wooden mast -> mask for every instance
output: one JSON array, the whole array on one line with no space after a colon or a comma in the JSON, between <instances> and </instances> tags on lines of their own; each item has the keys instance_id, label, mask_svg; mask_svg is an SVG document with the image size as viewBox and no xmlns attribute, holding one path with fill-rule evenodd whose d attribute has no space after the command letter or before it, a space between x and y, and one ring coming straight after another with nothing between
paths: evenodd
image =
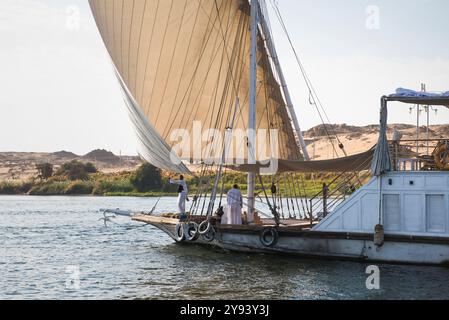
<instances>
[{"instance_id":1,"label":"wooden mast","mask_svg":"<svg viewBox=\"0 0 449 320\"><path fill-rule=\"evenodd\" d=\"M248 128L248 164L256 164L256 150L255 146L256 138L256 111L257 67L257 40L259 16L259 4L258 0L251 0L251 40L250 63L250 104ZM251 171L248 175L248 188L247 192L248 202L248 209L247 213L248 223L254 223L255 195L255 173Z\"/></svg>"}]
</instances>

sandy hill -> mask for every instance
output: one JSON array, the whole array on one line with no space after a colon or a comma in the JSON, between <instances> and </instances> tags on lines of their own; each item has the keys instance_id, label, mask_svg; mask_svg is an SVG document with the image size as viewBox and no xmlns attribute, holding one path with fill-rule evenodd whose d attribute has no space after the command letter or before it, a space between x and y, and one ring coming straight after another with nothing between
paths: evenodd
<instances>
[{"instance_id":1,"label":"sandy hill","mask_svg":"<svg viewBox=\"0 0 449 320\"><path fill-rule=\"evenodd\" d=\"M0 181L5 180L22 180L37 176L36 168L36 164L46 163L50 163L54 165L56 169L65 163L73 160L77 160L83 162L92 162L101 172L108 173L113 173L123 171L131 171L136 169L142 162L139 157L131 156L124 156L120 157L115 155L111 152L104 150L95 150L82 157L71 152L65 151L61 151L53 153L30 153L10 152L0 153Z\"/></svg>"},{"instance_id":2,"label":"sandy hill","mask_svg":"<svg viewBox=\"0 0 449 320\"><path fill-rule=\"evenodd\" d=\"M312 128L304 133L309 152L312 158L316 160L320 160L334 158L336 154L332 145L336 147L338 156L343 156L342 152L339 150L337 138L343 144L348 155L356 154L368 150L376 144L378 139L379 125L370 125L362 127L351 126L344 124L340 125L322 125ZM416 126L401 124L391 124L388 128L388 135L391 140L395 128L403 135L402 140L411 140L416 139L417 133ZM430 139L438 139L449 138L449 125L435 125L429 127L429 135ZM427 127L420 127L420 139L426 138L427 131ZM328 137L326 132L328 132L331 138Z\"/></svg>"},{"instance_id":3,"label":"sandy hill","mask_svg":"<svg viewBox=\"0 0 449 320\"><path fill-rule=\"evenodd\" d=\"M82 159L87 160L104 162L105 163L110 163L112 164L120 162L120 157L119 157L115 155L111 152L104 150L97 149L97 150L92 151L82 157Z\"/></svg>"},{"instance_id":4,"label":"sandy hill","mask_svg":"<svg viewBox=\"0 0 449 320\"><path fill-rule=\"evenodd\" d=\"M79 156L71 152L64 151L61 151L53 153L51 155L56 158L65 159L75 159L79 158Z\"/></svg>"}]
</instances>

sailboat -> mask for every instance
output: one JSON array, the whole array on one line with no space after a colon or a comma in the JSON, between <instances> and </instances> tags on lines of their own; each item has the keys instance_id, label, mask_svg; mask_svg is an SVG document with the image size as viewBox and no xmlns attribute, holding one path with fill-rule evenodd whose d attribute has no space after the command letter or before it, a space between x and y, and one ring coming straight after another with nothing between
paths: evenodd
<instances>
[{"instance_id":1,"label":"sailboat","mask_svg":"<svg viewBox=\"0 0 449 320\"><path fill-rule=\"evenodd\" d=\"M402 90L381 98L381 120L379 140L376 146L361 154L346 156L342 143L335 147L345 154L335 159L314 162L310 158L273 40L266 1L260 0L89 0L99 31L111 58L140 147L140 154L143 159L161 169L185 175L196 174L201 183L190 207L187 221L180 222L179 217L173 215L135 214L133 220L155 226L179 243L207 245L235 251L281 253L312 257L418 264L449 264L449 144L446 140L436 141L435 152L424 161L435 163L432 170L421 158L403 159L394 149L401 141L388 142L387 133L388 102L426 105L449 106L449 93L431 94ZM238 225L222 224L227 172L246 172L248 189L245 199L245 223ZM305 174L332 173L337 177L313 197L306 197ZM242 138L235 138L237 132L247 134ZM200 134L212 128L215 134ZM194 173L190 164L200 167ZM210 180L209 172L214 172L214 179ZM316 103L311 89L311 102Z\"/></svg>"}]
</instances>

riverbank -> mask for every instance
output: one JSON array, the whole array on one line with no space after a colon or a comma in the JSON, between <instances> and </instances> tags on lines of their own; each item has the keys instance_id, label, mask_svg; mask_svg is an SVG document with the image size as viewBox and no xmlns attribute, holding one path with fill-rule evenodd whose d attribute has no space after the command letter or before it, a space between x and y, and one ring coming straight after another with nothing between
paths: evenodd
<instances>
[{"instance_id":1,"label":"riverbank","mask_svg":"<svg viewBox=\"0 0 449 320\"><path fill-rule=\"evenodd\" d=\"M152 190L138 191L131 181L134 173L128 172L114 174L109 174L97 173L89 176L88 180L77 180L73 181L59 177L55 177L48 180L35 179L26 181L0 181L0 195L21 195L44 196L90 195L94 196L113 197L166 197L177 196L177 186L170 185L168 176L161 177L161 186ZM278 187L283 196L292 197L299 195L310 197L315 195L321 190L323 183L327 183L334 178L330 176L320 176L313 179L309 176L305 176L305 188L301 190L292 190L279 185ZM186 178L189 189L189 193L192 195L208 192L212 189L214 179L212 175L201 179L194 177ZM224 193L232 188L233 184L238 184L244 193L247 187L245 174L233 173L227 175L226 181L224 185ZM264 182L267 194L271 196L270 188L271 184L268 178ZM261 184L257 184L256 189L263 196L263 188Z\"/></svg>"},{"instance_id":2,"label":"riverbank","mask_svg":"<svg viewBox=\"0 0 449 320\"><path fill-rule=\"evenodd\" d=\"M0 195L20 195L43 196L56 196L79 195L105 196L149 197L176 196L177 194L173 187L166 187L160 190L141 192L137 191L135 187L131 184L129 177L123 177L119 178L103 175L97 175L96 177L92 177L87 181L79 180L72 181L70 180L46 181L33 180L27 181L6 181L0 182Z\"/></svg>"}]
</instances>

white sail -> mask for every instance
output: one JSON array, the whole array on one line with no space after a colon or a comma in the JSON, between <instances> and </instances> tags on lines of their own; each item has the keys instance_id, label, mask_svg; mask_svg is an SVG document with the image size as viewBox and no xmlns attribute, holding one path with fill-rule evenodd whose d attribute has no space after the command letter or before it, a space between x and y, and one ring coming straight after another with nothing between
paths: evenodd
<instances>
[{"instance_id":1,"label":"white sail","mask_svg":"<svg viewBox=\"0 0 449 320\"><path fill-rule=\"evenodd\" d=\"M246 130L248 126L249 98L250 27L249 4L247 0L89 0L97 24L108 51L120 76L124 90L128 95L128 106L142 146L142 156L151 163L163 169L182 172L187 170L183 164L171 164L167 156L177 141L171 141L173 129L183 129L192 133L195 121L201 124L203 129L215 128L224 133L233 114L236 99L240 99L240 107L237 113L234 129ZM261 36L258 44L257 97L257 129L266 129L266 140L270 141L270 129L278 130L278 150L271 150L271 146L267 143L265 155L287 160L298 160L302 158L295 137L280 86L274 75L264 42ZM246 140L237 141L235 148L243 151L236 151L235 154L246 154ZM189 158L195 158L192 153ZM145 129L152 128L144 133Z\"/></svg>"}]
</instances>

